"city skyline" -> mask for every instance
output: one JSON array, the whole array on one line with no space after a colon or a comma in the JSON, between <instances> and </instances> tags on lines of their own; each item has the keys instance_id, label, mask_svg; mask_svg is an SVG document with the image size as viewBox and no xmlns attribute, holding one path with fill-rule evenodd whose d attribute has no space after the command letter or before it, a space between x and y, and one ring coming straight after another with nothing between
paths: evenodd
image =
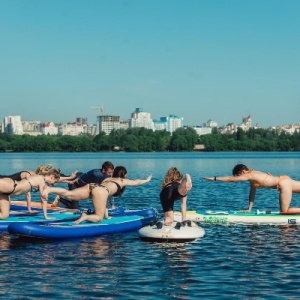
<instances>
[{"instance_id":1,"label":"city skyline","mask_svg":"<svg viewBox=\"0 0 300 300\"><path fill-rule=\"evenodd\" d=\"M103 106L99 106L101 110L103 116L109 116L120 117L120 121L127 121L129 122L133 114L138 111L142 112L149 113L151 118L153 122L159 122L163 119L167 117L173 117L183 119L183 126L192 127L208 127L204 124L211 123L216 123L218 128L226 127L233 125L239 126L246 123L249 117L251 121L251 127L256 128L256 127L261 128L266 128L264 129L286 126L300 126L300 122L293 123L279 124L275 126L264 127L260 126L259 122L253 122L252 115L245 116L241 116L240 121L235 123L230 121L225 124L221 124L216 120L208 119L200 124L194 124L192 125L184 123L184 117L182 116L174 115L170 114L166 116L162 116L159 118L153 118L151 112L144 111L142 108L137 108L132 112L128 118L121 119L123 118L114 114L110 115L104 113ZM42 121L37 119L33 120L26 120L22 118L22 115L17 115L3 116L6 117L20 117L22 122L39 122L42 124L53 123L58 125L61 124L70 124L78 122L85 121L87 125L97 125L97 118L101 115L98 113L93 122L86 117L82 116L77 116L72 120L65 120L61 122L56 122L52 120ZM210 127L212 126L207 126Z\"/></svg>"},{"instance_id":2,"label":"city skyline","mask_svg":"<svg viewBox=\"0 0 300 300\"><path fill-rule=\"evenodd\" d=\"M70 122L78 117L86 117L94 123L99 112L90 107L104 105L106 115L117 115L126 120L137 106L150 113L153 119L171 115L183 116L186 126L200 126L210 118L221 126L230 123L239 124L244 116L251 115L253 124L257 123L263 128L300 123L300 93L298 79L300 75L300 40L295 38L299 34L300 22L299 16L300 2L296 0L286 2L278 0L228 1L181 0L147 1L142 0L90 1L73 0L33 1L0 1L0 35L3 42L0 51L2 58L0 80L1 113L3 117L10 115L21 115L23 120L36 120L59 123Z\"/></svg>"}]
</instances>

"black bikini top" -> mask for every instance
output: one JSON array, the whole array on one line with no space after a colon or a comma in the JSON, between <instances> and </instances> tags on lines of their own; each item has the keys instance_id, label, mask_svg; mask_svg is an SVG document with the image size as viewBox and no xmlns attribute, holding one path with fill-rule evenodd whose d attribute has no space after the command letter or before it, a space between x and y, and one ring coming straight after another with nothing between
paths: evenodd
<instances>
[{"instance_id":1,"label":"black bikini top","mask_svg":"<svg viewBox=\"0 0 300 300\"><path fill-rule=\"evenodd\" d=\"M117 182L113 181L108 181L111 182L115 183L117 187L117 191L116 192L113 196L121 196L123 194L125 187L121 188L121 187Z\"/></svg>"}]
</instances>

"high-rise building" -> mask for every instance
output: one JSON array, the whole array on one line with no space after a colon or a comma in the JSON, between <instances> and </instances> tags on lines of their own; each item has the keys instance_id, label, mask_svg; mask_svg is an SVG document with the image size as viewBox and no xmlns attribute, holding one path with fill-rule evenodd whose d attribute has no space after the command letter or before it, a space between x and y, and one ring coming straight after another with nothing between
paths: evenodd
<instances>
[{"instance_id":1,"label":"high-rise building","mask_svg":"<svg viewBox=\"0 0 300 300\"><path fill-rule=\"evenodd\" d=\"M178 128L184 127L183 126L183 118L175 115L168 115L170 116L166 117L166 125L167 123L166 130L169 131L171 133L172 133Z\"/></svg>"},{"instance_id":2,"label":"high-rise building","mask_svg":"<svg viewBox=\"0 0 300 300\"><path fill-rule=\"evenodd\" d=\"M134 112L131 114L131 118L129 121L129 127L133 128L136 127L143 127L147 129L151 129L154 130L154 126L153 121L151 117L151 114L147 112L144 112L142 108L136 108Z\"/></svg>"},{"instance_id":3,"label":"high-rise building","mask_svg":"<svg viewBox=\"0 0 300 300\"><path fill-rule=\"evenodd\" d=\"M243 129L244 131L248 131L251 128L252 124L251 116L250 115L246 117L245 116L242 120L242 124L239 127Z\"/></svg>"},{"instance_id":4,"label":"high-rise building","mask_svg":"<svg viewBox=\"0 0 300 300\"><path fill-rule=\"evenodd\" d=\"M21 135L24 133L21 119L21 116L8 116L4 118L4 131L9 134L14 134Z\"/></svg>"},{"instance_id":5,"label":"high-rise building","mask_svg":"<svg viewBox=\"0 0 300 300\"><path fill-rule=\"evenodd\" d=\"M83 125L87 125L88 123L88 119L85 117L77 117L76 120L76 122L82 124Z\"/></svg>"},{"instance_id":6,"label":"high-rise building","mask_svg":"<svg viewBox=\"0 0 300 300\"><path fill-rule=\"evenodd\" d=\"M120 116L114 116L104 115L100 115L102 116L97 116L97 125L98 131L97 129L97 134L99 134L99 132L105 132L106 134L110 134L110 132L114 129L120 129Z\"/></svg>"}]
</instances>

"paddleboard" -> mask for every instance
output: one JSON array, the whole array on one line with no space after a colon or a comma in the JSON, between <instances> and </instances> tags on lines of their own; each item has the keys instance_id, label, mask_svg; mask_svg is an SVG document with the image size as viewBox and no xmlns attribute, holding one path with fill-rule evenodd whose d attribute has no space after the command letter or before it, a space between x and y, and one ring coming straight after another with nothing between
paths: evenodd
<instances>
[{"instance_id":1,"label":"paddleboard","mask_svg":"<svg viewBox=\"0 0 300 300\"><path fill-rule=\"evenodd\" d=\"M300 214L282 214L278 211L262 210L258 210L250 212L245 212L230 210L228 211L224 210L198 210L194 211L187 211L186 216L189 219L195 222L210 224L262 224L269 225L275 224L279 225L286 224L293 224L297 225L300 224ZM174 220L181 220L181 212L174 212Z\"/></svg>"},{"instance_id":2,"label":"paddleboard","mask_svg":"<svg viewBox=\"0 0 300 300\"><path fill-rule=\"evenodd\" d=\"M203 228L199 227L198 225L193 222L189 221L185 221L183 222L173 222L173 224L169 226L164 225L163 222L157 222L155 225L151 224L140 229L138 233L140 238L145 241L156 242L188 242L193 241L204 236L205 232Z\"/></svg>"},{"instance_id":3,"label":"paddleboard","mask_svg":"<svg viewBox=\"0 0 300 300\"><path fill-rule=\"evenodd\" d=\"M76 212L71 211L64 209L66 210L54 211L48 211L48 216L52 219L48 220L45 219L41 210L33 213L30 213L24 210L10 211L10 217L4 220L0 220L0 231L7 231L8 225L14 222L54 222L58 220L65 220L65 219L74 221L80 217L82 211L75 210ZM117 207L117 208L109 210L109 216L113 217L124 216L133 216L131 215L146 217L158 217L158 211L154 208L148 208L136 209L132 210L121 207ZM92 213L92 210L86 210L87 213Z\"/></svg>"},{"instance_id":4,"label":"paddleboard","mask_svg":"<svg viewBox=\"0 0 300 300\"><path fill-rule=\"evenodd\" d=\"M128 209L120 206L113 209L109 209L108 212L109 216L134 215L146 216L150 216L154 215L158 216L158 212L157 209L150 207L151 208L132 209ZM11 208L10 206L11 211L10 214L16 214L17 211L27 211L27 202L25 201L12 201L11 204ZM52 207L51 204L48 204L47 212L50 213L52 212L63 211L77 212L80 210L76 209L70 209L59 207ZM36 214L42 212L41 203L36 202L32 202L32 208ZM88 211L92 212L94 210L92 209L83 209L79 211Z\"/></svg>"},{"instance_id":5,"label":"paddleboard","mask_svg":"<svg viewBox=\"0 0 300 300\"><path fill-rule=\"evenodd\" d=\"M19 201L11 200L10 206L11 210L28 210L27 203L26 201ZM57 206L57 207L52 206L52 204L47 204L47 210L50 211L67 211L65 210L72 211L76 211L78 210L64 208L60 207ZM31 205L32 210L36 211L40 211L42 210L41 203L39 202L32 202Z\"/></svg>"},{"instance_id":6,"label":"paddleboard","mask_svg":"<svg viewBox=\"0 0 300 300\"><path fill-rule=\"evenodd\" d=\"M42 213L33 214L25 213L18 213L10 215L7 219L3 220L0 220L0 231L6 231L8 230L8 226L13 223L22 223L37 222L46 223L55 222L59 220L68 220L73 221L79 218L80 214L79 213L69 212L60 212L55 213L49 213L48 216L51 219L46 220L43 215Z\"/></svg>"},{"instance_id":7,"label":"paddleboard","mask_svg":"<svg viewBox=\"0 0 300 300\"><path fill-rule=\"evenodd\" d=\"M146 217L135 215L130 216L120 216L109 219L103 219L101 223L83 222L79 224L75 224L71 221L44 223L35 223L31 222L23 223L11 223L8 227L8 233L27 238L46 239L60 239L81 238L92 237L115 233L120 233L139 229L144 226L148 225L152 221L156 219L156 216L150 216Z\"/></svg>"},{"instance_id":8,"label":"paddleboard","mask_svg":"<svg viewBox=\"0 0 300 300\"><path fill-rule=\"evenodd\" d=\"M122 207L116 207L118 208L108 210L108 215L113 217L116 216L130 216L135 215L147 217L149 216L153 216L158 217L159 215L158 211L157 209L152 207L148 208L134 209L129 209Z\"/></svg>"}]
</instances>

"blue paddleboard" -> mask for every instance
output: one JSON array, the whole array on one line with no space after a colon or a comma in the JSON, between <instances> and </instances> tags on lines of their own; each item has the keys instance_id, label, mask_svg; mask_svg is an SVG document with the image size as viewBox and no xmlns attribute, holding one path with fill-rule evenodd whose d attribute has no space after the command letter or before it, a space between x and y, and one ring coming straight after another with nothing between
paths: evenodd
<instances>
[{"instance_id":1,"label":"blue paddleboard","mask_svg":"<svg viewBox=\"0 0 300 300\"><path fill-rule=\"evenodd\" d=\"M83 222L75 225L73 221L67 221L46 223L26 222L28 223L14 222L8 226L8 233L23 237L27 237L43 239L67 239L72 238L93 237L108 234L125 232L139 229L147 225L152 221L156 219L156 215L144 217L144 216L133 215L129 216L119 216L108 219L104 219L101 223Z\"/></svg>"}]
</instances>

